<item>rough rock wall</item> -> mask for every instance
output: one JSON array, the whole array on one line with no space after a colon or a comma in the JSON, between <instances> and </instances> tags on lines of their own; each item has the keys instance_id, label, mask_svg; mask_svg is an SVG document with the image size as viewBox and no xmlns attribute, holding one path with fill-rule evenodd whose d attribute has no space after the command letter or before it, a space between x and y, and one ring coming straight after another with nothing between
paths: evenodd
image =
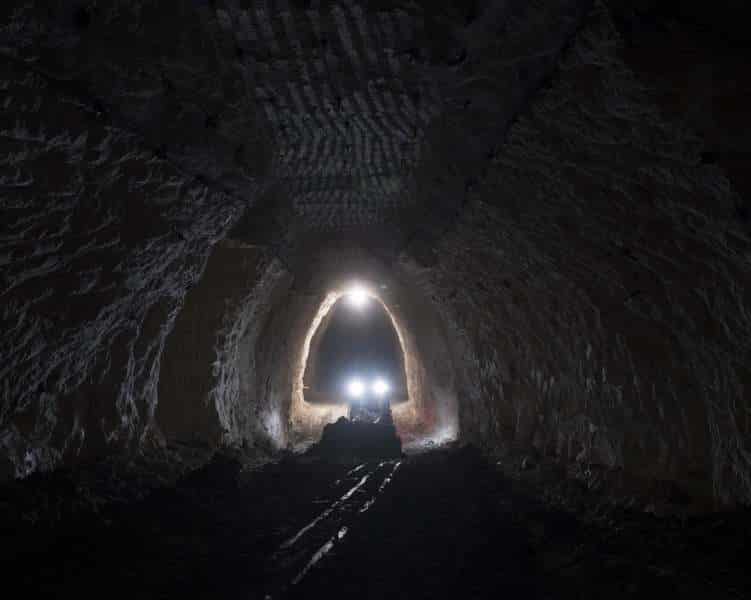
<instances>
[{"instance_id":1,"label":"rough rock wall","mask_svg":"<svg viewBox=\"0 0 751 600\"><path fill-rule=\"evenodd\" d=\"M269 300L284 274L278 264L261 249L221 241L214 248L201 281L188 294L170 335L162 358L159 385L159 401L156 417L160 429L169 439L200 440L214 444L280 444L285 438L278 425L281 410L256 394L256 343L260 328L270 307Z\"/></svg>"},{"instance_id":2,"label":"rough rock wall","mask_svg":"<svg viewBox=\"0 0 751 600\"><path fill-rule=\"evenodd\" d=\"M62 94L48 79L15 63L0 60L3 106L0 123L3 151L0 157L0 253L2 264L2 346L0 350L0 447L5 458L4 476L20 475L57 464L61 459L139 441L146 434L155 406L160 354L186 290L199 279L210 247L237 218L242 208L237 200L190 177L143 146L139 137L97 118L70 95Z\"/></svg>"},{"instance_id":3,"label":"rough rock wall","mask_svg":"<svg viewBox=\"0 0 751 600\"><path fill-rule=\"evenodd\" d=\"M265 257L258 270L259 275L254 285L240 301L230 306L217 333L216 352L216 361L213 365L216 383L210 394L211 401L217 408L223 431L223 443L238 444L250 444L277 448L286 446L287 434L284 417L288 401L287 396L268 394L260 375L259 365L267 351L267 345L261 336L262 328L281 292L289 286L289 274L284 271L278 261Z\"/></svg>"},{"instance_id":4,"label":"rough rock wall","mask_svg":"<svg viewBox=\"0 0 751 600\"><path fill-rule=\"evenodd\" d=\"M475 352L467 358L475 380L474 402L461 403L462 432L491 444L509 443L559 457L565 463L617 468L646 479L672 479L696 494L714 495L719 501L751 500L749 432L751 329L751 242L736 217L737 198L720 169L700 164L700 141L659 114L646 90L618 58L620 40L605 10L594 11L548 89L512 127L508 142L496 156L470 200L458 225L440 244L432 285Z\"/></svg>"},{"instance_id":5,"label":"rough rock wall","mask_svg":"<svg viewBox=\"0 0 751 600\"><path fill-rule=\"evenodd\" d=\"M399 431L405 440L425 438L441 441L457 438L458 432L458 396L465 386L457 371L464 360L456 351L457 346L433 298L423 284L424 271L411 259L393 265L393 279L388 286L387 306L399 331L401 342L407 355L407 374L414 404L411 413L400 415L399 407L394 412L397 427L401 417L405 424Z\"/></svg>"},{"instance_id":6,"label":"rough rock wall","mask_svg":"<svg viewBox=\"0 0 751 600\"><path fill-rule=\"evenodd\" d=\"M751 82L742 76L751 57L751 38L745 25L744 4L735 0L711 7L700 0L647 0L636 5L622 0L613 0L608 4L612 7L615 22L624 40L622 55L625 61L653 91L656 102L662 110L697 133L703 141L702 162L719 166L725 171L737 192L736 216L749 227L751 223L751 155L748 151L748 133L751 129L751 113L746 109L751 103Z\"/></svg>"},{"instance_id":7,"label":"rough rock wall","mask_svg":"<svg viewBox=\"0 0 751 600\"><path fill-rule=\"evenodd\" d=\"M181 172L236 193L245 194L247 202L255 197L257 176L266 172L273 149L260 111L256 110L246 72L241 63L236 40L221 34L216 14L208 2L180 2L172 0L114 0L110 2L69 2L65 0L30 0L22 2L9 1L0 6L0 59L37 73L49 83L49 94L64 94L83 109L124 130L134 132L158 157L165 157Z\"/></svg>"}]
</instances>

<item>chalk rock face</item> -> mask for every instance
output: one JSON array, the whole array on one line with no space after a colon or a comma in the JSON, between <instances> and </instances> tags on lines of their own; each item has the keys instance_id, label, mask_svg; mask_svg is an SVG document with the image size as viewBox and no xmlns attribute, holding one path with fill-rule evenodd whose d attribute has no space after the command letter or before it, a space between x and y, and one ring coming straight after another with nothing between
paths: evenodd
<instances>
[{"instance_id":1,"label":"chalk rock face","mask_svg":"<svg viewBox=\"0 0 751 600\"><path fill-rule=\"evenodd\" d=\"M156 417L159 428L169 439L192 440L210 440L214 443L283 446L285 441L285 433L280 425L283 408L277 396L267 393L258 373L271 344L258 344L262 333L258 324L265 322L271 309L273 288L284 284L285 274L278 263L257 249L222 242L214 248L200 283L188 293L168 340L161 362L159 385L159 401Z\"/></svg>"},{"instance_id":2,"label":"chalk rock face","mask_svg":"<svg viewBox=\"0 0 751 600\"><path fill-rule=\"evenodd\" d=\"M47 79L3 62L4 107L0 121L4 149L2 214L3 376L0 443L17 476L55 463L66 454L75 455L84 448L139 443L156 405L156 389L160 355L187 288L199 280L211 245L239 215L240 204L227 194L207 188L144 148L137 137L80 110L67 99L58 97Z\"/></svg>"},{"instance_id":3,"label":"chalk rock face","mask_svg":"<svg viewBox=\"0 0 751 600\"><path fill-rule=\"evenodd\" d=\"M0 478L16 477L112 452L137 452L164 441L277 450L314 437L340 414L306 405L301 374L327 306L354 279L370 284L390 313L404 354L410 401L393 414L401 435L471 441L489 450L509 449L578 470L607 469L647 482L668 480L689 494L724 503L751 502L751 341L751 231L749 227L748 84L741 81L748 47L730 8L720 16L700 2L593 2L584 0L512 1L177 2L149 0L74 3L31 0L0 7Z\"/></svg>"},{"instance_id":4,"label":"chalk rock face","mask_svg":"<svg viewBox=\"0 0 751 600\"><path fill-rule=\"evenodd\" d=\"M563 460L599 464L666 479L675 479L709 494L708 480L722 497L749 497L748 424L742 415L749 405L749 355L749 315L733 307L747 306L751 297L748 233L739 225L735 210L738 200L723 173L714 166L699 166L700 140L663 118L645 96L642 86L615 54L617 35L606 15L594 13L563 60L559 75L510 129L508 142L494 159L480 188L473 194L456 228L443 239L435 252L442 258L432 271L433 284L471 340L473 401L460 402L463 426L479 438L536 447Z\"/></svg>"}]
</instances>

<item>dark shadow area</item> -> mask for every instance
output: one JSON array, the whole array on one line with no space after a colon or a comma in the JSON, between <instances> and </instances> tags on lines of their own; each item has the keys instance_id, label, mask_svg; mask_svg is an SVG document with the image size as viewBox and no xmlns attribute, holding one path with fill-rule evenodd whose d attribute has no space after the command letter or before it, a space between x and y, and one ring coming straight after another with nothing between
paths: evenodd
<instances>
[{"instance_id":1,"label":"dark shadow area","mask_svg":"<svg viewBox=\"0 0 751 600\"><path fill-rule=\"evenodd\" d=\"M364 460L382 458L398 458L403 455L401 443L389 411L376 422L351 421L343 417L336 421L325 426L321 440L310 449L309 454L335 459L344 457Z\"/></svg>"},{"instance_id":2,"label":"dark shadow area","mask_svg":"<svg viewBox=\"0 0 751 600\"><path fill-rule=\"evenodd\" d=\"M538 466L515 472L511 457L504 460L507 470L470 447L454 447L400 459L352 460L285 455L261 468L250 468L242 456L218 454L206 462L206 450L194 448L193 469L154 457L118 467L104 463L74 472L58 471L0 487L0 533L5 541L0 552L0 564L30 598L48 597L171 598L425 598L647 598L657 594L680 598L743 598L750 586L746 552L751 520L748 510L689 517L658 518L639 509L613 505L606 498Z\"/></svg>"}]
</instances>

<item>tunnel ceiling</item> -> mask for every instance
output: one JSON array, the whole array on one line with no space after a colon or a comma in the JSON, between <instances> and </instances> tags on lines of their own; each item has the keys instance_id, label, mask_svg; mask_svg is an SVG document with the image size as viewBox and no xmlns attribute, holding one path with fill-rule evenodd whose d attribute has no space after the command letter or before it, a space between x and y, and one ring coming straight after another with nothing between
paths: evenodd
<instances>
[{"instance_id":1,"label":"tunnel ceiling","mask_svg":"<svg viewBox=\"0 0 751 600\"><path fill-rule=\"evenodd\" d=\"M88 3L29 3L17 8L5 7L4 60L36 71L54 90L72 96L93 118L106 120L138 135L152 151L198 181L242 198L247 211L230 235L247 243L271 245L291 265L307 241L323 234L352 232L393 257L411 239L429 240L449 226L473 182L511 120L554 67L559 53L592 3L586 0L560 0L542 3L513 2L289 2L280 2Z\"/></svg>"},{"instance_id":2,"label":"tunnel ceiling","mask_svg":"<svg viewBox=\"0 0 751 600\"><path fill-rule=\"evenodd\" d=\"M56 2L5 8L4 59L34 70L56 91L69 95L95 119L105 119L138 135L154 152L200 182L241 197L245 210L230 236L247 243L269 245L292 267L308 245L329 234L349 235L393 258L410 242L417 252L447 230L495 153L510 123L555 71L560 55L593 5L592 0L508 1L333 2L328 0L251 2L196 1L181 3L134 2L109 4ZM613 1L614 10L629 33L639 36L673 16L739 35L732 18L705 18L698 2L656 7L645 1L635 8Z\"/></svg>"},{"instance_id":3,"label":"tunnel ceiling","mask_svg":"<svg viewBox=\"0 0 751 600\"><path fill-rule=\"evenodd\" d=\"M466 186L491 149L493 139L554 64L555 55L573 31L588 2L566 1L533 8L522 2L508 3L501 9L474 3L430 2L406 4L386 2L356 4L319 2L279 4L269 11L224 7L217 11L217 26L241 48L252 48L240 66L246 76L252 70L252 101L262 111L275 144L261 198L231 235L252 240L270 233L269 221L283 224L277 242L284 257L323 233L371 232L368 241L394 256L408 240L420 232L445 229L461 204ZM446 182L428 182L418 176L428 162L435 168L454 170L454 197L442 195L438 204L425 187ZM501 89L506 93L502 102L481 97ZM436 135L459 147L435 148ZM474 166L458 175L457 158ZM500 30L507 39L499 43Z\"/></svg>"}]
</instances>

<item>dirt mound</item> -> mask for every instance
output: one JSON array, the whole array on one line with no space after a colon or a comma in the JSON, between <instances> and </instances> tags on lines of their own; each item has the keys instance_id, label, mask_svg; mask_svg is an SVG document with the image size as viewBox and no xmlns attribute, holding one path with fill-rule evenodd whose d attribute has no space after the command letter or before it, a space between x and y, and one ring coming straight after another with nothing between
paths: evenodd
<instances>
[{"instance_id":1,"label":"dirt mound","mask_svg":"<svg viewBox=\"0 0 751 600\"><path fill-rule=\"evenodd\" d=\"M387 458L397 458L402 456L402 450L401 441L397 434L395 426L391 422L377 423L354 422L342 417L335 422L325 426L320 442L311 447L308 453L313 455L329 457L355 457L364 459Z\"/></svg>"}]
</instances>

